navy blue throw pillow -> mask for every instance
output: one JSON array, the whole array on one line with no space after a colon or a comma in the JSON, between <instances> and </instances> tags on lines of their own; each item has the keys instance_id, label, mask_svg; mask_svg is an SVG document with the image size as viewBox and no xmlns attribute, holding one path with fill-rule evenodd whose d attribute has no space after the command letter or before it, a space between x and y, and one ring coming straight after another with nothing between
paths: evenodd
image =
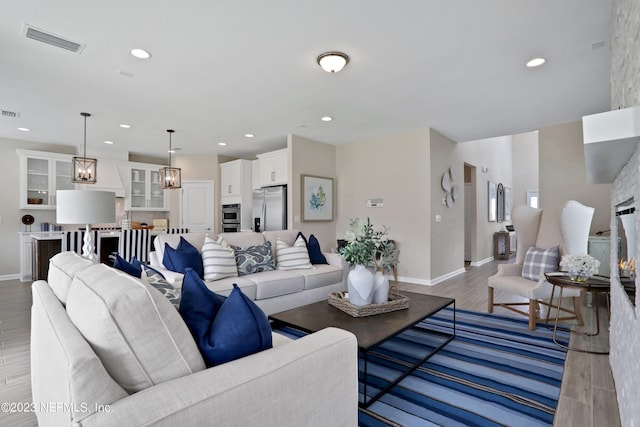
<instances>
[{"instance_id":1,"label":"navy blue throw pillow","mask_svg":"<svg viewBox=\"0 0 640 427\"><path fill-rule=\"evenodd\" d=\"M234 284L234 288L229 296L225 298L209 290L201 279L189 268L183 281L182 294L179 311L190 330L208 366L214 366L244 357L272 347L272 341L271 328L267 317L261 309L250 299L244 295L238 286Z\"/></svg>"},{"instance_id":2,"label":"navy blue throw pillow","mask_svg":"<svg viewBox=\"0 0 640 427\"><path fill-rule=\"evenodd\" d=\"M115 268L128 274L134 277L140 278L142 274L142 264L134 256L131 260L131 262L128 262L124 259L117 253L115 257L114 268Z\"/></svg>"},{"instance_id":3,"label":"navy blue throw pillow","mask_svg":"<svg viewBox=\"0 0 640 427\"><path fill-rule=\"evenodd\" d=\"M307 248L310 260L312 264L328 264L326 258L323 254L321 250L319 242L315 236L311 233L307 244Z\"/></svg>"},{"instance_id":4,"label":"navy blue throw pillow","mask_svg":"<svg viewBox=\"0 0 640 427\"><path fill-rule=\"evenodd\" d=\"M181 273L185 273L187 268L192 268L202 278L204 274L204 269L201 255L197 248L195 247L182 237L180 237L180 241L177 247L174 249L166 243L163 258L163 265L169 270Z\"/></svg>"}]
</instances>

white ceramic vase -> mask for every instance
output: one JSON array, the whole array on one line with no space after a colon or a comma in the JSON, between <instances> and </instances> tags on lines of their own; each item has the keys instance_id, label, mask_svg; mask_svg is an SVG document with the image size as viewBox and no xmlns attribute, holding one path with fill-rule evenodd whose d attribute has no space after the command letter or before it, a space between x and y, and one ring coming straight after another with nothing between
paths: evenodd
<instances>
[{"instance_id":1,"label":"white ceramic vase","mask_svg":"<svg viewBox=\"0 0 640 427\"><path fill-rule=\"evenodd\" d=\"M356 265L355 268L350 271L348 275L348 290L350 303L356 306L362 306L371 304L373 295L374 277L372 273L362 265Z\"/></svg>"},{"instance_id":2,"label":"white ceramic vase","mask_svg":"<svg viewBox=\"0 0 640 427\"><path fill-rule=\"evenodd\" d=\"M387 302L389 295L389 281L382 272L376 271L374 279L374 288L372 300L372 303L378 304Z\"/></svg>"}]
</instances>

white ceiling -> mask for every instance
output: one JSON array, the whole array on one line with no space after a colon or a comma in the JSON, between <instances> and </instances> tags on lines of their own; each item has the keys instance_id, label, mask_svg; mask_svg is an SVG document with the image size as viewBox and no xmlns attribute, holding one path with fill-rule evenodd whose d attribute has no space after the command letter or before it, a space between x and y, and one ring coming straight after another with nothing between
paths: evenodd
<instances>
[{"instance_id":1,"label":"white ceiling","mask_svg":"<svg viewBox=\"0 0 640 427\"><path fill-rule=\"evenodd\" d=\"M0 117L0 137L79 146L83 137L82 110L92 114L87 123L87 156L93 147L166 157L168 127L176 130L172 142L186 154L213 153L242 157L286 146L286 135L292 133L334 145L429 126L459 142L536 130L543 126L580 120L581 116L609 110L609 30L611 0L448 0L269 0L217 1L135 0L26 0L5 2L0 15L0 109L19 112L19 118ZM24 23L86 45L80 55L26 38L23 34ZM352 60L343 71L331 76L316 64L316 56L331 49L346 52ZM534 56L547 57L547 65L529 70L523 64ZM151 60L134 59L128 52L137 47L151 51ZM321 122L323 115L334 116L333 122ZM119 123L132 124L132 129L120 129ZM244 133L255 133L255 139L245 139ZM114 140L115 146L105 146L103 140ZM32 129L27 133L16 130L20 126ZM604 47L592 46L602 40Z\"/></svg>"}]
</instances>

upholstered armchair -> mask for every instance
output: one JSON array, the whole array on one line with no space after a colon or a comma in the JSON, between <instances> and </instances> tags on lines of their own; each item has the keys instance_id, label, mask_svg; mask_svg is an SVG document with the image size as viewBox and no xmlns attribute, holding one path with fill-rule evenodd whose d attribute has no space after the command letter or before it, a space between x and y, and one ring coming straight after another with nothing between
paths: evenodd
<instances>
[{"instance_id":1,"label":"upholstered armchair","mask_svg":"<svg viewBox=\"0 0 640 427\"><path fill-rule=\"evenodd\" d=\"M501 306L529 317L529 329L535 330L539 304L549 305L553 287L541 272L537 281L523 277L523 266L528 272L532 265L530 256L525 266L525 259L529 249L551 250L555 245L559 246L559 257L568 254L587 254L588 239L594 208L585 206L571 199L561 208L536 209L523 205L516 206L512 211L512 221L516 231L517 247L515 263L500 264L496 275L488 278L488 311L492 314L494 306ZM576 318L579 324L582 324L579 298L580 294L578 290L566 289L562 298L572 297L574 310L562 308L560 300L552 307L558 307L563 312L573 314L569 317L560 317L565 320ZM498 303L494 301L494 288L528 299L528 302L516 302ZM528 312L517 308L521 305L529 305Z\"/></svg>"}]
</instances>

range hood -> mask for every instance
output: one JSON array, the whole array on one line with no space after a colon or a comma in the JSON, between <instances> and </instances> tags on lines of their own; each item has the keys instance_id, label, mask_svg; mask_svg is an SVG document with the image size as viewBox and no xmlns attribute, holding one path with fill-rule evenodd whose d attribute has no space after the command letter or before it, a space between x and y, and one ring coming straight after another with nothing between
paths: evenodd
<instances>
[{"instance_id":1,"label":"range hood","mask_svg":"<svg viewBox=\"0 0 640 427\"><path fill-rule=\"evenodd\" d=\"M593 183L612 183L631 156L640 142L640 106L626 108L582 117L583 129L584 153L588 182Z\"/></svg>"},{"instance_id":2,"label":"range hood","mask_svg":"<svg viewBox=\"0 0 640 427\"><path fill-rule=\"evenodd\" d=\"M80 184L81 187L88 190L103 191L110 191L115 192L116 197L125 197L125 189L123 185L118 166L121 162L114 160L99 158L97 164L97 180L96 184Z\"/></svg>"}]
</instances>

